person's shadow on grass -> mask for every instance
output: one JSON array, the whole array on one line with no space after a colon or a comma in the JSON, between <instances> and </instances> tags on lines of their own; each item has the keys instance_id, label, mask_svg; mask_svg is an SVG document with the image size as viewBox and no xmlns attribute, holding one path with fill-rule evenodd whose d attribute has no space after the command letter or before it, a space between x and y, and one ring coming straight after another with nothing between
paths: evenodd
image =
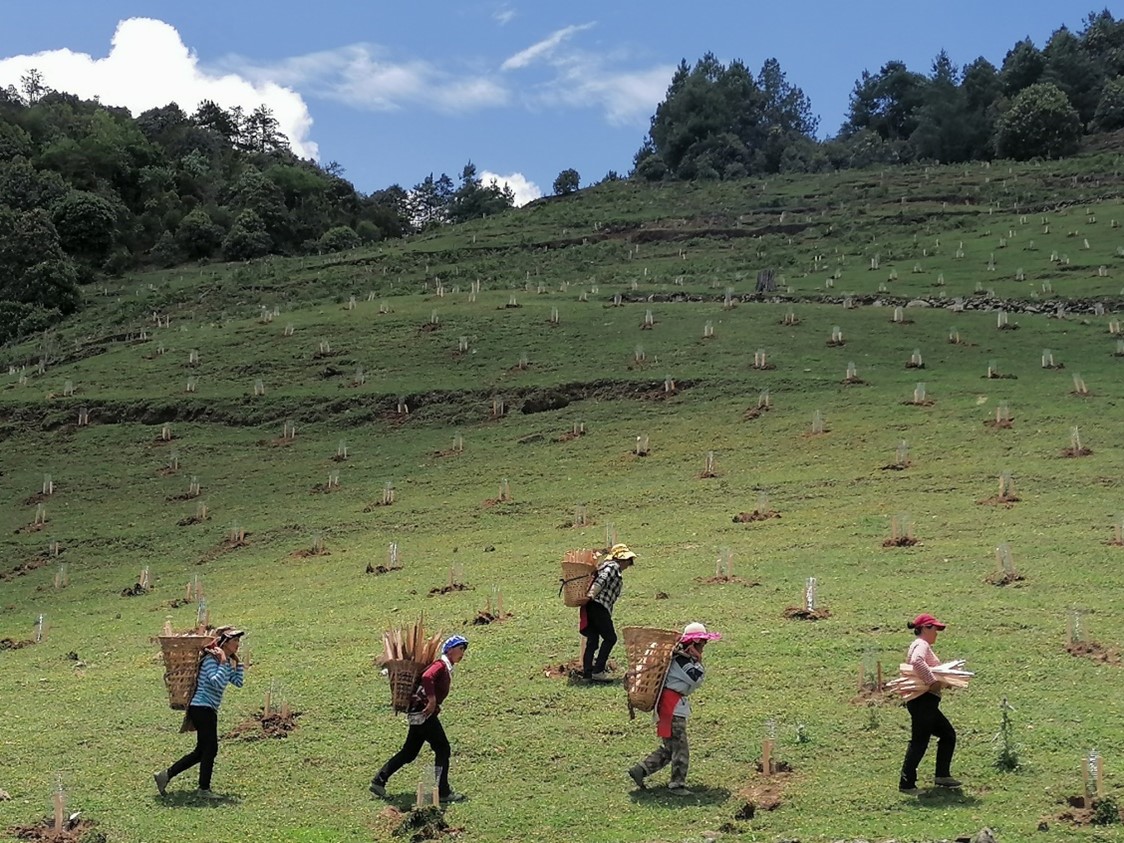
<instances>
[{"instance_id":1,"label":"person's shadow on grass","mask_svg":"<svg viewBox=\"0 0 1124 843\"><path fill-rule=\"evenodd\" d=\"M241 794L216 794L211 797L201 797L196 791L186 790L182 791L169 792L165 796L155 795L153 799L157 805L170 808L215 808L240 804L242 800Z\"/></svg>"},{"instance_id":2,"label":"person's shadow on grass","mask_svg":"<svg viewBox=\"0 0 1124 843\"><path fill-rule=\"evenodd\" d=\"M980 804L980 799L966 792L961 788L934 787L930 789L923 789L916 797L918 807L929 809L941 809L955 805L961 805L974 806Z\"/></svg>"},{"instance_id":3,"label":"person's shadow on grass","mask_svg":"<svg viewBox=\"0 0 1124 843\"><path fill-rule=\"evenodd\" d=\"M727 788L721 787L711 787L693 784L689 786L690 794L678 794L665 787L651 786L644 790L638 789L632 790L629 795L631 800L639 804L658 806L674 807L679 806L684 807L721 804L730 798L731 794Z\"/></svg>"}]
</instances>

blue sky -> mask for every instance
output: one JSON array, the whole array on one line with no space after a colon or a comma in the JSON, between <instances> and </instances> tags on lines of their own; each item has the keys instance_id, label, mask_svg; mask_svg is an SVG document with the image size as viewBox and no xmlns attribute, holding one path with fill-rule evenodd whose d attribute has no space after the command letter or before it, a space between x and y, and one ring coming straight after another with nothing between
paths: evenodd
<instances>
[{"instance_id":1,"label":"blue sky","mask_svg":"<svg viewBox=\"0 0 1124 843\"><path fill-rule=\"evenodd\" d=\"M270 104L301 154L341 163L357 188L368 192L397 182L408 188L431 172L456 176L470 158L482 172L508 179L523 201L549 189L558 171L573 166L588 184L612 169L626 173L677 62L712 51L723 61L740 58L755 71L768 56L778 58L790 81L803 88L821 119L821 133L835 133L845 116L849 92L860 73L895 58L924 73L941 47L960 65L982 55L998 65L1015 41L1028 35L1040 46L1061 23L1078 30L1087 12L1105 6L1028 0L949 0L936 4L868 0L767 3L744 0L546 3L541 0L322 0L315 4L285 0L42 0L6 2L0 36L0 86L13 82L29 67L40 68L49 86L139 111L174 99L190 112L199 99L211 98L226 106ZM1124 1L1106 5L1119 18L1124 12Z\"/></svg>"}]
</instances>

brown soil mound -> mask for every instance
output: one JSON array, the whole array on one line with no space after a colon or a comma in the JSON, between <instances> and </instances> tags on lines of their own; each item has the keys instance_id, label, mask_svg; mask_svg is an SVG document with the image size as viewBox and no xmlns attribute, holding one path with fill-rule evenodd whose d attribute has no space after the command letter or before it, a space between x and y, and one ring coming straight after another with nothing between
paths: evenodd
<instances>
[{"instance_id":1,"label":"brown soil mound","mask_svg":"<svg viewBox=\"0 0 1124 843\"><path fill-rule=\"evenodd\" d=\"M734 818L740 820L753 819L758 811L774 811L783 804L782 798L784 789L790 776L790 772L779 771L781 766L788 767L782 762L775 762L776 771L773 776L757 778L740 791L739 798L744 801L741 807L736 811ZM756 765L758 770L762 767L759 760Z\"/></svg>"},{"instance_id":2,"label":"brown soil mound","mask_svg":"<svg viewBox=\"0 0 1124 843\"><path fill-rule=\"evenodd\" d=\"M193 515L180 519L177 523L178 526L190 526L203 523L207 518Z\"/></svg>"},{"instance_id":3,"label":"brown soil mound","mask_svg":"<svg viewBox=\"0 0 1124 843\"><path fill-rule=\"evenodd\" d=\"M888 464L881 467L881 470L886 471L901 471L906 470L910 465L909 461L904 463L898 463Z\"/></svg>"},{"instance_id":4,"label":"brown soil mound","mask_svg":"<svg viewBox=\"0 0 1124 843\"><path fill-rule=\"evenodd\" d=\"M849 386L866 385L867 383L865 380L859 377L851 377L849 378L844 378L841 382L844 386Z\"/></svg>"},{"instance_id":5,"label":"brown soil mound","mask_svg":"<svg viewBox=\"0 0 1124 843\"><path fill-rule=\"evenodd\" d=\"M365 570L365 573L379 575L385 574L397 570L401 570L401 567L393 568L382 565L373 565L368 563Z\"/></svg>"},{"instance_id":6,"label":"brown soil mound","mask_svg":"<svg viewBox=\"0 0 1124 843\"><path fill-rule=\"evenodd\" d=\"M205 554L196 564L205 564L221 556L238 549L250 546L250 543L246 539L252 534L245 532L241 540L227 539L214 547Z\"/></svg>"},{"instance_id":7,"label":"brown soil mound","mask_svg":"<svg viewBox=\"0 0 1124 843\"><path fill-rule=\"evenodd\" d=\"M882 547L909 547L919 545L920 541L912 537L904 536L902 537L885 539L882 543Z\"/></svg>"},{"instance_id":8,"label":"brown soil mound","mask_svg":"<svg viewBox=\"0 0 1124 843\"><path fill-rule=\"evenodd\" d=\"M575 658L565 663L551 663L543 666L543 674L548 678L566 678L572 681L581 682L583 666L580 658ZM618 669L616 660L610 659L607 664L607 672L614 672Z\"/></svg>"},{"instance_id":9,"label":"brown soil mound","mask_svg":"<svg viewBox=\"0 0 1124 843\"><path fill-rule=\"evenodd\" d=\"M825 608L810 610L798 607L789 607L784 610L783 615L786 619L808 620L813 621L829 618L831 614L829 610Z\"/></svg>"},{"instance_id":10,"label":"brown soil mound","mask_svg":"<svg viewBox=\"0 0 1124 843\"><path fill-rule=\"evenodd\" d=\"M263 439L258 441L257 445L268 447L287 447L295 443L295 438L278 437L273 439Z\"/></svg>"},{"instance_id":11,"label":"brown soil mound","mask_svg":"<svg viewBox=\"0 0 1124 843\"><path fill-rule=\"evenodd\" d=\"M305 548L295 551L291 554L292 558L303 559L331 555L329 551L325 548L314 550L310 548Z\"/></svg>"},{"instance_id":12,"label":"brown soil mound","mask_svg":"<svg viewBox=\"0 0 1124 843\"><path fill-rule=\"evenodd\" d=\"M763 521L771 519L779 519L781 516L779 512L770 510L765 512L742 512L736 515L732 519L733 523L751 523Z\"/></svg>"},{"instance_id":13,"label":"brown soil mound","mask_svg":"<svg viewBox=\"0 0 1124 843\"><path fill-rule=\"evenodd\" d=\"M23 501L24 505L31 506L46 502L51 497L41 492L30 496Z\"/></svg>"},{"instance_id":14,"label":"brown soil mound","mask_svg":"<svg viewBox=\"0 0 1124 843\"><path fill-rule=\"evenodd\" d=\"M1107 648L1093 640L1086 642L1071 642L1066 645L1066 651L1072 655L1089 659L1101 663L1115 665L1121 664L1121 658L1119 652L1112 648Z\"/></svg>"},{"instance_id":15,"label":"brown soil mound","mask_svg":"<svg viewBox=\"0 0 1124 843\"><path fill-rule=\"evenodd\" d=\"M26 639L18 641L10 638L0 639L0 651L21 649L35 644L35 640Z\"/></svg>"},{"instance_id":16,"label":"brown soil mound","mask_svg":"<svg viewBox=\"0 0 1124 843\"><path fill-rule=\"evenodd\" d=\"M870 686L865 686L850 700L850 704L870 707L874 707L894 697L893 692L888 691L884 688L877 688Z\"/></svg>"},{"instance_id":17,"label":"brown soil mound","mask_svg":"<svg viewBox=\"0 0 1124 843\"><path fill-rule=\"evenodd\" d=\"M104 835L92 831L96 823L92 820L75 818L64 821L62 829L54 829L54 818L49 816L31 826L14 826L7 829L7 833L19 840L32 841L43 841L47 843L78 843L82 841L89 843L106 840Z\"/></svg>"},{"instance_id":18,"label":"brown soil mound","mask_svg":"<svg viewBox=\"0 0 1124 843\"><path fill-rule=\"evenodd\" d=\"M369 513L384 507L394 505L390 503L385 503L382 501L375 501L365 506L362 511L365 513Z\"/></svg>"},{"instance_id":19,"label":"brown soil mound","mask_svg":"<svg viewBox=\"0 0 1124 843\"><path fill-rule=\"evenodd\" d=\"M507 612L500 614L493 614L487 611L481 610L469 623L474 626L487 625L500 622L513 617L513 613Z\"/></svg>"},{"instance_id":20,"label":"brown soil mound","mask_svg":"<svg viewBox=\"0 0 1124 843\"><path fill-rule=\"evenodd\" d=\"M1007 495L1001 496L997 495L977 501L977 503L981 505L1012 507L1014 503L1021 501L1017 495Z\"/></svg>"},{"instance_id":21,"label":"brown soil mound","mask_svg":"<svg viewBox=\"0 0 1124 843\"><path fill-rule=\"evenodd\" d=\"M654 599L659 600L664 600L669 599L669 595L665 592L659 591L654 595Z\"/></svg>"},{"instance_id":22,"label":"brown soil mound","mask_svg":"<svg viewBox=\"0 0 1124 843\"><path fill-rule=\"evenodd\" d=\"M440 323L429 322L422 325L418 328L419 333L431 333L440 330Z\"/></svg>"},{"instance_id":23,"label":"brown soil mound","mask_svg":"<svg viewBox=\"0 0 1124 843\"><path fill-rule=\"evenodd\" d=\"M447 449L443 450L432 452L432 456L436 458L445 458L457 456L464 452L453 449Z\"/></svg>"},{"instance_id":24,"label":"brown soil mound","mask_svg":"<svg viewBox=\"0 0 1124 843\"><path fill-rule=\"evenodd\" d=\"M315 494L319 493L326 494L337 491L341 488L339 484L330 485L326 483L316 483L310 490L310 494Z\"/></svg>"},{"instance_id":25,"label":"brown soil mound","mask_svg":"<svg viewBox=\"0 0 1124 843\"><path fill-rule=\"evenodd\" d=\"M29 560L14 567L8 571L0 573L0 581L4 581L19 576L23 576L48 564L50 558L46 556L35 556Z\"/></svg>"},{"instance_id":26,"label":"brown soil mound","mask_svg":"<svg viewBox=\"0 0 1124 843\"><path fill-rule=\"evenodd\" d=\"M771 409L771 406L760 407L757 406L748 408L743 415L744 420L749 421L754 420L760 417Z\"/></svg>"},{"instance_id":27,"label":"brown soil mound","mask_svg":"<svg viewBox=\"0 0 1124 843\"><path fill-rule=\"evenodd\" d=\"M449 826L441 807L435 806L427 806L422 808L416 808L404 813L395 809L386 809L379 815L394 825L389 835L394 838L403 838L412 843L424 843L428 841L459 838L465 829Z\"/></svg>"},{"instance_id":28,"label":"brown soil mound","mask_svg":"<svg viewBox=\"0 0 1124 843\"><path fill-rule=\"evenodd\" d=\"M464 583L454 583L445 586L432 588L428 593L428 596L444 595L451 593L472 590L472 587Z\"/></svg>"},{"instance_id":29,"label":"brown soil mound","mask_svg":"<svg viewBox=\"0 0 1124 843\"><path fill-rule=\"evenodd\" d=\"M747 587L756 587L761 585L760 581L746 579L736 575L716 575L705 578L696 578L695 581L701 584L738 584Z\"/></svg>"},{"instance_id":30,"label":"brown soil mound","mask_svg":"<svg viewBox=\"0 0 1124 843\"><path fill-rule=\"evenodd\" d=\"M16 529L13 533L20 534L28 534L42 531L45 527L45 523L33 523Z\"/></svg>"},{"instance_id":31,"label":"brown soil mound","mask_svg":"<svg viewBox=\"0 0 1124 843\"><path fill-rule=\"evenodd\" d=\"M905 369L924 369L926 364L922 363L918 363L910 361L905 364Z\"/></svg>"},{"instance_id":32,"label":"brown soil mound","mask_svg":"<svg viewBox=\"0 0 1124 843\"><path fill-rule=\"evenodd\" d=\"M1010 585L1014 585L1025 581L1025 576L1016 572L1002 572L996 571L985 578L985 582L999 587Z\"/></svg>"},{"instance_id":33,"label":"brown soil mound","mask_svg":"<svg viewBox=\"0 0 1124 843\"><path fill-rule=\"evenodd\" d=\"M1014 418L1011 418L998 421L994 419L988 419L983 422L984 426L996 429L1013 429Z\"/></svg>"},{"instance_id":34,"label":"brown soil mound","mask_svg":"<svg viewBox=\"0 0 1124 843\"><path fill-rule=\"evenodd\" d=\"M902 404L908 406L922 406L926 407L934 405L935 401L931 399L926 399L920 402L911 400L903 401Z\"/></svg>"},{"instance_id":35,"label":"brown soil mound","mask_svg":"<svg viewBox=\"0 0 1124 843\"><path fill-rule=\"evenodd\" d=\"M286 717L277 712L273 712L266 716L263 711L256 713L232 729L225 737L229 739L251 741L269 738L285 738L297 728L297 719L302 713L298 711L289 711Z\"/></svg>"},{"instance_id":36,"label":"brown soil mound","mask_svg":"<svg viewBox=\"0 0 1124 843\"><path fill-rule=\"evenodd\" d=\"M138 583L135 584L122 590L120 593L122 597L128 597L141 596L149 593L149 589Z\"/></svg>"},{"instance_id":37,"label":"brown soil mound","mask_svg":"<svg viewBox=\"0 0 1124 843\"><path fill-rule=\"evenodd\" d=\"M571 430L556 437L554 441L560 443L568 442L581 437L585 435L585 431L576 431Z\"/></svg>"},{"instance_id":38,"label":"brown soil mound","mask_svg":"<svg viewBox=\"0 0 1124 843\"><path fill-rule=\"evenodd\" d=\"M825 344L829 347L843 347L846 345L846 341L844 340L837 341L829 339Z\"/></svg>"},{"instance_id":39,"label":"brown soil mound","mask_svg":"<svg viewBox=\"0 0 1124 843\"><path fill-rule=\"evenodd\" d=\"M1049 821L1072 824L1076 826L1095 825L1104 825L1109 823L1124 822L1124 811L1118 808L1113 812L1111 803L1104 808L1098 809L1098 801L1094 799L1087 800L1083 795L1073 795L1065 798L1065 803L1067 807L1054 817L1042 820L1038 825L1038 830L1045 831L1049 829Z\"/></svg>"},{"instance_id":40,"label":"brown soil mound","mask_svg":"<svg viewBox=\"0 0 1124 843\"><path fill-rule=\"evenodd\" d=\"M1062 456L1068 458L1074 458L1087 456L1093 453L1091 449L1084 447L1077 449L1072 447L1062 450Z\"/></svg>"}]
</instances>

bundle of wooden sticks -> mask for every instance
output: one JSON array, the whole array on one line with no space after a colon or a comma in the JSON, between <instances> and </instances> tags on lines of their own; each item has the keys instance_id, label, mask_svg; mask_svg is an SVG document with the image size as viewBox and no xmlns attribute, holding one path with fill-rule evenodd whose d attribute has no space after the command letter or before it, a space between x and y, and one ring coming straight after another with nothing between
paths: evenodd
<instances>
[{"instance_id":1,"label":"bundle of wooden sticks","mask_svg":"<svg viewBox=\"0 0 1124 843\"><path fill-rule=\"evenodd\" d=\"M916 673L914 666L908 663L901 663L899 667L900 676L886 683L887 689L901 694L906 703L928 692L929 687ZM965 688L974 673L962 669L966 660L960 659L943 663L930 669L935 678L945 686L955 688Z\"/></svg>"},{"instance_id":2,"label":"bundle of wooden sticks","mask_svg":"<svg viewBox=\"0 0 1124 843\"><path fill-rule=\"evenodd\" d=\"M383 664L400 661L414 662L424 666L433 662L437 657L443 636L439 633L426 637L423 618L415 623L383 632L384 651L380 660Z\"/></svg>"}]
</instances>

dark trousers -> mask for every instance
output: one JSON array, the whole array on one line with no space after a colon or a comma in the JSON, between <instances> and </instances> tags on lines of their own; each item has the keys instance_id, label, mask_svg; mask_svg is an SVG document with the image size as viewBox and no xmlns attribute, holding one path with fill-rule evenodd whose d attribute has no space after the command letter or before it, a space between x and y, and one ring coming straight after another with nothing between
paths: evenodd
<instances>
[{"instance_id":1,"label":"dark trousers","mask_svg":"<svg viewBox=\"0 0 1124 843\"><path fill-rule=\"evenodd\" d=\"M956 743L956 732L952 725L939 709L940 697L931 693L927 693L905 704L911 716L911 736L901 771L900 787L915 787L917 776L917 769L926 752L932 735L938 738L935 769L935 777L951 777L951 765Z\"/></svg>"},{"instance_id":2,"label":"dark trousers","mask_svg":"<svg viewBox=\"0 0 1124 843\"><path fill-rule=\"evenodd\" d=\"M190 706L186 713L195 727L197 741L194 750L174 763L167 771L169 780L198 764L199 766L199 789L210 790L214 761L218 751L218 741L217 726L218 710L208 707Z\"/></svg>"},{"instance_id":3,"label":"dark trousers","mask_svg":"<svg viewBox=\"0 0 1124 843\"><path fill-rule=\"evenodd\" d=\"M583 659L583 676L588 679L593 673L604 672L610 653L617 642L617 638L610 611L595 601L590 601L586 606L587 625L583 633L587 639Z\"/></svg>"},{"instance_id":4,"label":"dark trousers","mask_svg":"<svg viewBox=\"0 0 1124 843\"><path fill-rule=\"evenodd\" d=\"M401 749L385 763L373 781L383 786L397 770L416 759L423 745L428 742L435 755L434 765L438 778L438 789L441 797L447 797L452 791L448 781L448 775L451 756L451 747L438 716L434 714L421 724L409 726L407 736Z\"/></svg>"}]
</instances>

